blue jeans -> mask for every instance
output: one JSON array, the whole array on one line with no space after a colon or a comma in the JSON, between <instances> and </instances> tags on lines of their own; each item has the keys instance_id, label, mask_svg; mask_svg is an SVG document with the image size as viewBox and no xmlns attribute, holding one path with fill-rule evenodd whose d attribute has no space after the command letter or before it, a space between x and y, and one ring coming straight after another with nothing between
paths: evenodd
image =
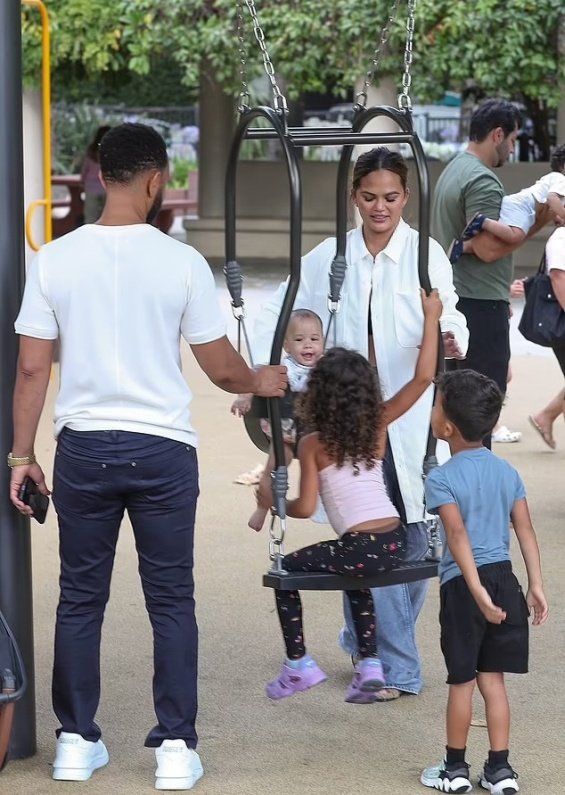
<instances>
[{"instance_id":1,"label":"blue jeans","mask_svg":"<svg viewBox=\"0 0 565 795\"><path fill-rule=\"evenodd\" d=\"M423 686L420 658L415 639L415 624L424 602L428 587L428 580L371 589L375 608L377 652L382 662L388 686L412 694L418 694ZM399 486L391 449L388 440L383 461L383 470L388 493L407 529L407 545L404 561L419 560L426 558L429 547L427 525L425 521L407 524L404 506ZM344 597L345 627L340 631L339 642L345 651L353 655L358 654L353 622L347 601Z\"/></svg>"},{"instance_id":2,"label":"blue jeans","mask_svg":"<svg viewBox=\"0 0 565 795\"><path fill-rule=\"evenodd\" d=\"M415 636L415 623L425 600L429 581L423 580L411 583L371 589L375 607L377 652L383 664L387 685L408 693L417 694L421 691L423 685L420 659ZM407 549L404 560L419 560L425 558L428 551L428 535L426 522L407 524ZM358 651L354 627L348 601L344 598L345 627L340 632L339 641L342 648L349 654L357 655Z\"/></svg>"},{"instance_id":3,"label":"blue jeans","mask_svg":"<svg viewBox=\"0 0 565 795\"><path fill-rule=\"evenodd\" d=\"M198 468L195 448L182 443L157 436L119 431L76 432L65 429L59 438L55 460L53 500L58 515L60 548L60 597L57 613L52 693L54 710L64 731L79 734L88 741L97 741L102 734L95 721L100 693L100 643L103 618L110 591L110 583L120 524L126 509L133 527L145 602L153 630L154 652L153 698L158 724L148 734L145 745L157 748L164 739L184 739L190 749L196 747L197 679L197 628L194 609L193 556L194 525L198 488Z\"/></svg>"}]
</instances>

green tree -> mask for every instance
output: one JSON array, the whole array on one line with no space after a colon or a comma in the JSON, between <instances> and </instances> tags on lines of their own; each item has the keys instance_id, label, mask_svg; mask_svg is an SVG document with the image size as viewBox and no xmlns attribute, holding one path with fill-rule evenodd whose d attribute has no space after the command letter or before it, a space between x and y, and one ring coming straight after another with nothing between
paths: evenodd
<instances>
[{"instance_id":1,"label":"green tree","mask_svg":"<svg viewBox=\"0 0 565 795\"><path fill-rule=\"evenodd\" d=\"M447 88L463 89L473 84L488 95L501 95L524 101L528 113L535 121L538 134L547 134L539 142L547 155L548 147L548 109L556 107L560 101L565 83L565 57L559 53L558 32L565 13L564 0L476 0L472 3L449 0L420 0L419 15L423 21L425 33L419 38L417 79L418 91L431 98Z\"/></svg>"},{"instance_id":2,"label":"green tree","mask_svg":"<svg viewBox=\"0 0 565 795\"><path fill-rule=\"evenodd\" d=\"M440 96L446 88L461 88L473 80L485 93L524 98L532 115L556 106L565 81L565 59L559 60L557 34L564 0L475 0L472 4L462 0L418 0L413 73L413 92L420 101ZM53 37L54 84L69 89L69 69L80 67L79 75L108 79L130 73L148 75L159 57L176 62L182 84L194 95L198 90L201 61L205 56L227 91L237 93L240 80L235 0L92 0L49 0ZM335 0L327 4L316 0L257 0L257 7L277 74L284 78L290 97L309 91L345 91L365 72L392 0ZM37 79L40 53L37 12L24 8L24 60L26 79ZM382 61L382 72L401 75L407 2L400 2L400 19L392 29L389 49ZM245 8L250 77L261 72L261 58Z\"/></svg>"},{"instance_id":3,"label":"green tree","mask_svg":"<svg viewBox=\"0 0 565 795\"><path fill-rule=\"evenodd\" d=\"M236 6L234 0L113 0L49 0L49 10L52 27L52 60L55 86L62 85L68 90L73 77L111 81L114 75L129 72L148 75L157 58L165 56L180 65L182 83L193 92L197 91L201 59L205 56L216 70L217 77L227 90L236 92L239 87L239 56L236 29ZM290 93L296 96L305 91L326 91L329 86L341 90L348 90L356 78L365 71L387 13L388 0L336 0L328 5L316 0L263 0L258 7L270 51L278 71L284 77ZM23 16L24 63L25 80L33 82L37 80L41 52L37 12L24 5ZM250 76L260 74L262 63L246 9L246 36L249 46ZM386 57L387 65L394 60L400 69L402 59ZM393 35L398 41L404 37L400 26Z\"/></svg>"}]
</instances>

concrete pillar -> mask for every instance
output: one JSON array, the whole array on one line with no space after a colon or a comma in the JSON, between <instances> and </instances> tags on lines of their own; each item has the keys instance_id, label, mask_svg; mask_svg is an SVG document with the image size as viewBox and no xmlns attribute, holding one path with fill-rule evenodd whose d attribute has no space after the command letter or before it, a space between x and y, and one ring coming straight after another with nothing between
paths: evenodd
<instances>
[{"instance_id":1,"label":"concrete pillar","mask_svg":"<svg viewBox=\"0 0 565 795\"><path fill-rule=\"evenodd\" d=\"M400 92L400 83L397 84L392 76L384 76L377 84L369 87L366 106L370 107L386 105L395 107L398 107L398 95ZM365 128L367 132L394 132L398 130L397 125L391 120L385 117L381 117L372 120ZM356 159L361 152L370 150L374 146L370 145L355 146L354 159ZM364 76L356 82L354 89L355 97L363 88ZM397 148L397 145L391 145L390 149Z\"/></svg>"},{"instance_id":2,"label":"concrete pillar","mask_svg":"<svg viewBox=\"0 0 565 795\"><path fill-rule=\"evenodd\" d=\"M386 76L381 78L378 84L370 87L367 93L366 107L387 106L398 107L398 95L401 91L400 82L398 84L392 76ZM365 128L366 132L398 132L398 127L392 120L385 117L377 117L367 124ZM371 150L374 146L373 144L355 146L353 154L353 163L362 152ZM351 221L356 224L360 224L361 218L356 208L351 208L352 217ZM355 97L363 88L364 76L355 83ZM398 144L389 144L388 148L392 150L398 150Z\"/></svg>"},{"instance_id":3,"label":"concrete pillar","mask_svg":"<svg viewBox=\"0 0 565 795\"><path fill-rule=\"evenodd\" d=\"M45 194L43 178L43 155L42 140L43 122L40 90L25 90L23 96L23 140L24 162L24 208L26 212L32 201L43 198ZM39 207L35 212L32 223L32 229L33 239L38 246L44 243L44 207ZM26 239L25 252L26 266L34 253Z\"/></svg>"},{"instance_id":4,"label":"concrete pillar","mask_svg":"<svg viewBox=\"0 0 565 795\"><path fill-rule=\"evenodd\" d=\"M215 77L214 71L208 62L204 62L201 70L199 108L200 139L199 144L199 217L204 218L224 218L224 188L226 167L236 120L236 101L234 97L225 93Z\"/></svg>"}]
</instances>

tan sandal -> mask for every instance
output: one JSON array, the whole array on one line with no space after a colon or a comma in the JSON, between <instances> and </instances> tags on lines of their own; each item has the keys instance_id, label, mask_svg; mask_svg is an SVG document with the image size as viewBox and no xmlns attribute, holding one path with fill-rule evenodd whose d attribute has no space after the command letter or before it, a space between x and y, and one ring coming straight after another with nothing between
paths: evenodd
<instances>
[{"instance_id":1,"label":"tan sandal","mask_svg":"<svg viewBox=\"0 0 565 795\"><path fill-rule=\"evenodd\" d=\"M372 694L375 701L380 702L385 702L395 700L399 698L403 692L395 688L390 688L386 687L379 690Z\"/></svg>"},{"instance_id":2,"label":"tan sandal","mask_svg":"<svg viewBox=\"0 0 565 795\"><path fill-rule=\"evenodd\" d=\"M529 415L528 420L531 425L537 432L540 436L545 444L553 450L555 450L557 445L553 437L550 432L545 431L539 423L535 419L533 415Z\"/></svg>"}]
</instances>

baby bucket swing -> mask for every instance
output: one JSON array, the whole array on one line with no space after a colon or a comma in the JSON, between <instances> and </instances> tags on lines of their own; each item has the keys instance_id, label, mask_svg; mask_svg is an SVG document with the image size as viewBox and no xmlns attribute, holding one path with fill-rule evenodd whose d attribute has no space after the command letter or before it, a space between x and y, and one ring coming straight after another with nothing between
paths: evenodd
<instances>
[{"instance_id":1,"label":"baby bucket swing","mask_svg":"<svg viewBox=\"0 0 565 795\"><path fill-rule=\"evenodd\" d=\"M429 177L422 145L413 128L410 96L412 52L416 0L407 0L408 10L404 59L403 88L398 100L399 107L384 106L366 107L367 95L401 0L396 0L391 8L362 90L357 96L351 126L341 128L289 127L287 123L287 103L279 87L253 0L237 0L237 9L242 81L239 110L239 121L234 135L226 172L225 209L226 228L225 239L226 263L224 270L233 313L238 323L238 345L244 340L253 365L245 320L241 269L236 256L236 183L240 149L244 140L278 140L289 178L290 196L290 263L288 284L273 338L270 365L280 362L285 333L300 282L302 218L302 187L298 148L310 145L342 145L342 151L337 174L336 253L330 269L328 298L329 320L325 336L327 342L335 328L334 317L339 310L341 292L347 269L346 254L349 169L355 145L409 144L413 152L419 184L419 247L418 264L419 282L428 294L431 289L428 272L429 241ZM273 500L269 547L270 569L263 579L263 586L281 590L353 590L385 586L436 577L438 563L436 559L406 562L389 571L362 579L321 572L286 572L282 567L284 537L286 532L286 497L288 486L281 422L282 416L292 416L292 399L254 398L251 410L245 419L245 427L252 442L265 452L270 442L260 428L260 419L269 417L271 425L275 468L271 474ZM244 3L249 13L273 94L273 106L249 107L246 77L246 46L244 32ZM398 131L385 133L365 132L366 124L377 117L387 117L398 125ZM437 464L435 456L435 440L430 430L423 469L424 475ZM438 371L444 368L441 341L438 353ZM257 119L266 120L268 127L250 126ZM431 529L435 547L435 529Z\"/></svg>"}]
</instances>

